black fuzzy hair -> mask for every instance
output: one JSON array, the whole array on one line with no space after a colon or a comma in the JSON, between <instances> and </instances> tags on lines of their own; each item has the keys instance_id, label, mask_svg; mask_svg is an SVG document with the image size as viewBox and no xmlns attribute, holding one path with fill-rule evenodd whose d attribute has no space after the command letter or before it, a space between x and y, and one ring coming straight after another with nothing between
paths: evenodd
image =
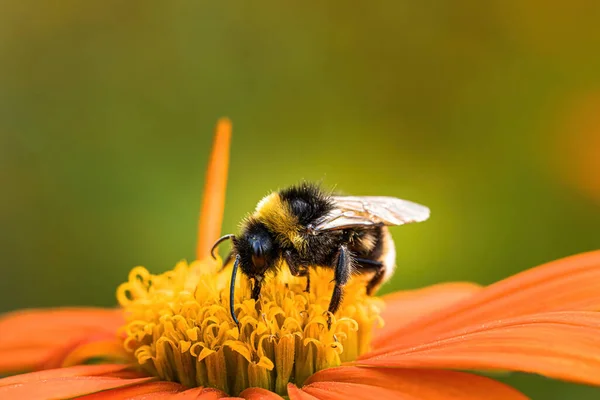
<instances>
[{"instance_id":1,"label":"black fuzzy hair","mask_svg":"<svg viewBox=\"0 0 600 400\"><path fill-rule=\"evenodd\" d=\"M305 226L314 222L328 213L332 210L334 206L330 196L323 192L319 186L313 183L303 182L301 184L287 188L279 192L279 194L283 202L288 204L293 214L298 217L299 223Z\"/></svg>"}]
</instances>

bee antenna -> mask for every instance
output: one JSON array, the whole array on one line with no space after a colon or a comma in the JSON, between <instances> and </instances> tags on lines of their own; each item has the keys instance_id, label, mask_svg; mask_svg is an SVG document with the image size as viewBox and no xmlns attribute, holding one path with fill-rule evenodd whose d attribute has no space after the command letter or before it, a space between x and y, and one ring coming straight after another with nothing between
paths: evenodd
<instances>
[{"instance_id":1,"label":"bee antenna","mask_svg":"<svg viewBox=\"0 0 600 400\"><path fill-rule=\"evenodd\" d=\"M237 255L233 266L230 285L230 313L232 318L235 323L239 326L239 322L235 314L234 303L235 283L237 271L240 262L240 258L239 255Z\"/></svg>"},{"instance_id":2,"label":"bee antenna","mask_svg":"<svg viewBox=\"0 0 600 400\"><path fill-rule=\"evenodd\" d=\"M223 236L216 241L211 249L210 255L211 253L212 258L216 260L216 256L215 256L214 252L219 245L223 242L227 240L233 239L236 236L232 234L228 234Z\"/></svg>"}]
</instances>

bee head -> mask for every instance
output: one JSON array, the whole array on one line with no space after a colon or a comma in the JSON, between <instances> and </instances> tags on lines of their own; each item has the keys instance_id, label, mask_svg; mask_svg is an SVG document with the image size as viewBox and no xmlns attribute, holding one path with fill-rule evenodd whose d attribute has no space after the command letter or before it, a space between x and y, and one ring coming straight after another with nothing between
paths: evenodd
<instances>
[{"instance_id":1,"label":"bee head","mask_svg":"<svg viewBox=\"0 0 600 400\"><path fill-rule=\"evenodd\" d=\"M240 258L240 268L245 275L251 278L261 281L266 273L274 264L277 258L277 253L274 240L271 234L263 224L255 222L251 222L246 227L243 233L234 239L234 244L236 251Z\"/></svg>"}]
</instances>

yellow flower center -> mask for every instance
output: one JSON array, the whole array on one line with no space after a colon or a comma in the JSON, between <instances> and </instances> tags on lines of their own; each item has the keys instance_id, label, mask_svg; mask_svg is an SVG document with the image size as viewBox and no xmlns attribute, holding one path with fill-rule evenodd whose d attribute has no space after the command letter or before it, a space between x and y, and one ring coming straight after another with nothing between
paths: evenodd
<instances>
[{"instance_id":1,"label":"yellow flower center","mask_svg":"<svg viewBox=\"0 0 600 400\"><path fill-rule=\"evenodd\" d=\"M222 269L220 262L211 261L181 262L172 270L159 275L150 274L144 267L136 267L130 273L128 281L118 288L117 297L126 312L125 349L133 353L139 365L149 373L164 380L175 381L189 387L201 386L217 388L235 396L247 387L261 387L285 395L289 381L300 386L314 372L354 360L369 349L372 329L376 323L382 323L380 316L383 301L366 295L364 277L356 276L346 285L344 301L328 329L326 312L333 288L331 269L311 269L311 292L305 292L306 279L293 277L284 267L276 276L266 277L258 302L251 299L250 282L244 277L238 277L234 309L240 322L239 328L233 321L229 313L229 288L231 265Z\"/></svg>"}]
</instances>

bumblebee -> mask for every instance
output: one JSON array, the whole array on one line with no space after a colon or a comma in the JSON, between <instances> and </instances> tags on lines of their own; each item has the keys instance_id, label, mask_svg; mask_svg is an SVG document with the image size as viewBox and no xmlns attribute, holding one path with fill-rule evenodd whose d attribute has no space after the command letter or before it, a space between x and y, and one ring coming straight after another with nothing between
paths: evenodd
<instances>
[{"instance_id":1,"label":"bumblebee","mask_svg":"<svg viewBox=\"0 0 600 400\"><path fill-rule=\"evenodd\" d=\"M364 196L365 197L327 195L318 185L304 183L268 195L259 202L253 214L244 221L239 235L225 235L216 242L211 252L214 258L214 251L220 243L231 239L234 245L228 258L235 257L230 284L230 310L233 320L238 323L234 310L235 281L238 268L253 281L252 298L257 300L261 291L261 286L268 272L277 272L285 262L293 276L306 277L307 283L306 291L310 290L310 268L315 266L334 269L334 287L328 310L333 315L338 309L343 297L344 287L353 273L367 274L371 275L366 287L367 294L372 295L394 272L396 255L394 242L387 227L428 220L430 212L427 207L408 201L390 197Z\"/></svg>"}]
</instances>

